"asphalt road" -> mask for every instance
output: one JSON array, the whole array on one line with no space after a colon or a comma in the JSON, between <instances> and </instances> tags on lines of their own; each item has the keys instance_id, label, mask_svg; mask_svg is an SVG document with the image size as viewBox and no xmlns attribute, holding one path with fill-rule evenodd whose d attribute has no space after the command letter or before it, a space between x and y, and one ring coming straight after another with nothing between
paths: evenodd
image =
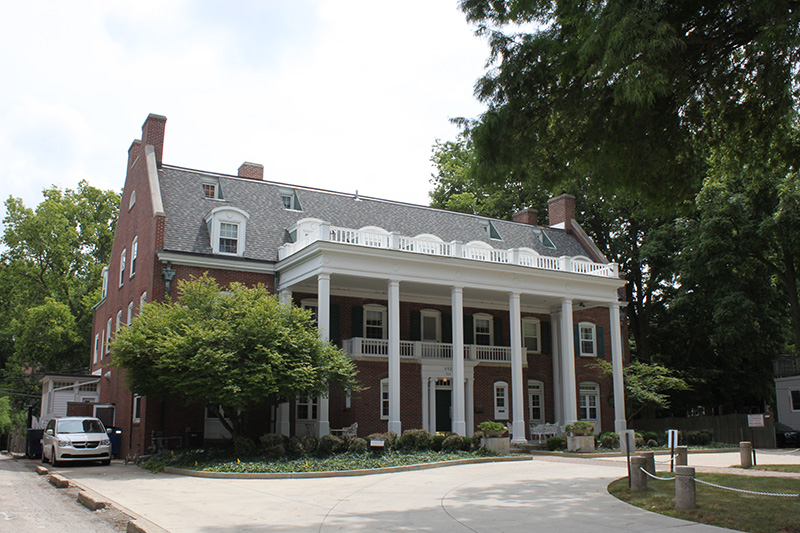
<instances>
[{"instance_id":1,"label":"asphalt road","mask_svg":"<svg viewBox=\"0 0 800 533\"><path fill-rule=\"evenodd\" d=\"M30 532L67 533L112 533L125 530L124 525L119 521L120 513L114 510L93 512L76 503L75 489L56 489L48 483L47 476L37 476L30 467L30 462L25 460L16 460L8 455L0 455L0 532L26 533Z\"/></svg>"}]
</instances>

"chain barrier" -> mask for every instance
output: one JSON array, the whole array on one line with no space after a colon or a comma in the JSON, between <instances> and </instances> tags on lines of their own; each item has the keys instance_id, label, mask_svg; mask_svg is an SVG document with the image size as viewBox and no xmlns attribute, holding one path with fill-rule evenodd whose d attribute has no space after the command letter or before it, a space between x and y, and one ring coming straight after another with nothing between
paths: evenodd
<instances>
[{"instance_id":1,"label":"chain barrier","mask_svg":"<svg viewBox=\"0 0 800 533\"><path fill-rule=\"evenodd\" d=\"M695 481L703 484L726 490L748 494L765 496L788 497L796 498L800 498L800 494L779 493L775 493L752 491L748 490L729 487L724 486L701 480L695 477Z\"/></svg>"},{"instance_id":2,"label":"chain barrier","mask_svg":"<svg viewBox=\"0 0 800 533\"><path fill-rule=\"evenodd\" d=\"M676 479L675 477L668 478L660 477L654 475L648 472L648 471L641 467L639 467L641 471L651 478L662 481L672 481Z\"/></svg>"},{"instance_id":3,"label":"chain barrier","mask_svg":"<svg viewBox=\"0 0 800 533\"><path fill-rule=\"evenodd\" d=\"M669 459L662 461L653 461L657 464L668 464L678 457L678 454L674 454L670 456Z\"/></svg>"},{"instance_id":4,"label":"chain barrier","mask_svg":"<svg viewBox=\"0 0 800 533\"><path fill-rule=\"evenodd\" d=\"M800 452L800 448L792 450L776 450L758 449L758 453L762 454L775 455L791 455L796 454Z\"/></svg>"}]
</instances>

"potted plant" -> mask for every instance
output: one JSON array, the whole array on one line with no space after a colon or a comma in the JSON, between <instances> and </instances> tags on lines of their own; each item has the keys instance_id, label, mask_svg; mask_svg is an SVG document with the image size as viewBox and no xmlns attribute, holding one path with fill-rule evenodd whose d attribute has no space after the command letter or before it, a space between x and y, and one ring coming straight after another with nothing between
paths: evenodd
<instances>
[{"instance_id":1,"label":"potted plant","mask_svg":"<svg viewBox=\"0 0 800 533\"><path fill-rule=\"evenodd\" d=\"M567 447L568 451L583 452L591 452L595 451L595 441L593 433L594 427L592 423L584 421L578 421L565 427L565 432L567 436Z\"/></svg>"},{"instance_id":2,"label":"potted plant","mask_svg":"<svg viewBox=\"0 0 800 533\"><path fill-rule=\"evenodd\" d=\"M505 425L499 422L489 421L484 421L478 426L484 435L482 446L486 449L501 454L505 454L509 453L510 447L510 440L508 436L504 436L508 430Z\"/></svg>"}]
</instances>

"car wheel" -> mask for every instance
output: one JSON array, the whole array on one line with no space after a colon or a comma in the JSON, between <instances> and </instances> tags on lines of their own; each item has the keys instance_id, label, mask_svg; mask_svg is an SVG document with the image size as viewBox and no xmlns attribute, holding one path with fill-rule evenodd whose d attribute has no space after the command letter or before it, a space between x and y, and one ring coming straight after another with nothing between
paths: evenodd
<instances>
[{"instance_id":1,"label":"car wheel","mask_svg":"<svg viewBox=\"0 0 800 533\"><path fill-rule=\"evenodd\" d=\"M41 456L41 461L44 465L44 463L48 463L48 460L45 453L44 449L42 449Z\"/></svg>"},{"instance_id":2,"label":"car wheel","mask_svg":"<svg viewBox=\"0 0 800 533\"><path fill-rule=\"evenodd\" d=\"M101 461L101 465L106 466L110 465L111 461L111 459L106 459Z\"/></svg>"},{"instance_id":3,"label":"car wheel","mask_svg":"<svg viewBox=\"0 0 800 533\"><path fill-rule=\"evenodd\" d=\"M51 450L52 453L51 458L51 463L53 467L55 467L59 466L59 463L56 458L56 452L54 446Z\"/></svg>"}]
</instances>

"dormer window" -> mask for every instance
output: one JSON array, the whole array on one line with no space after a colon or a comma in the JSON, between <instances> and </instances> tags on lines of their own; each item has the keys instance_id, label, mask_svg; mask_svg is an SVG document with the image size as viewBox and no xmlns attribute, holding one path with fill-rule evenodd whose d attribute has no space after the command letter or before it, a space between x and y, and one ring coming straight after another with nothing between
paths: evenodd
<instances>
[{"instance_id":1,"label":"dormer window","mask_svg":"<svg viewBox=\"0 0 800 533\"><path fill-rule=\"evenodd\" d=\"M547 235L545 232L538 228L533 230L536 236L545 248L556 249L555 245Z\"/></svg>"},{"instance_id":2,"label":"dormer window","mask_svg":"<svg viewBox=\"0 0 800 533\"><path fill-rule=\"evenodd\" d=\"M211 199L220 199L221 197L219 188L219 184L218 180L210 179L204 179L201 183L204 198Z\"/></svg>"},{"instance_id":3,"label":"dormer window","mask_svg":"<svg viewBox=\"0 0 800 533\"><path fill-rule=\"evenodd\" d=\"M246 226L249 215L243 210L232 207L221 207L213 210L206 215L205 220L207 224L210 238L210 243L213 253L231 255L242 256L245 250Z\"/></svg>"},{"instance_id":4,"label":"dormer window","mask_svg":"<svg viewBox=\"0 0 800 533\"><path fill-rule=\"evenodd\" d=\"M291 189L280 189L280 195L282 204L284 209L298 211L302 211L299 200L295 191Z\"/></svg>"}]
</instances>

